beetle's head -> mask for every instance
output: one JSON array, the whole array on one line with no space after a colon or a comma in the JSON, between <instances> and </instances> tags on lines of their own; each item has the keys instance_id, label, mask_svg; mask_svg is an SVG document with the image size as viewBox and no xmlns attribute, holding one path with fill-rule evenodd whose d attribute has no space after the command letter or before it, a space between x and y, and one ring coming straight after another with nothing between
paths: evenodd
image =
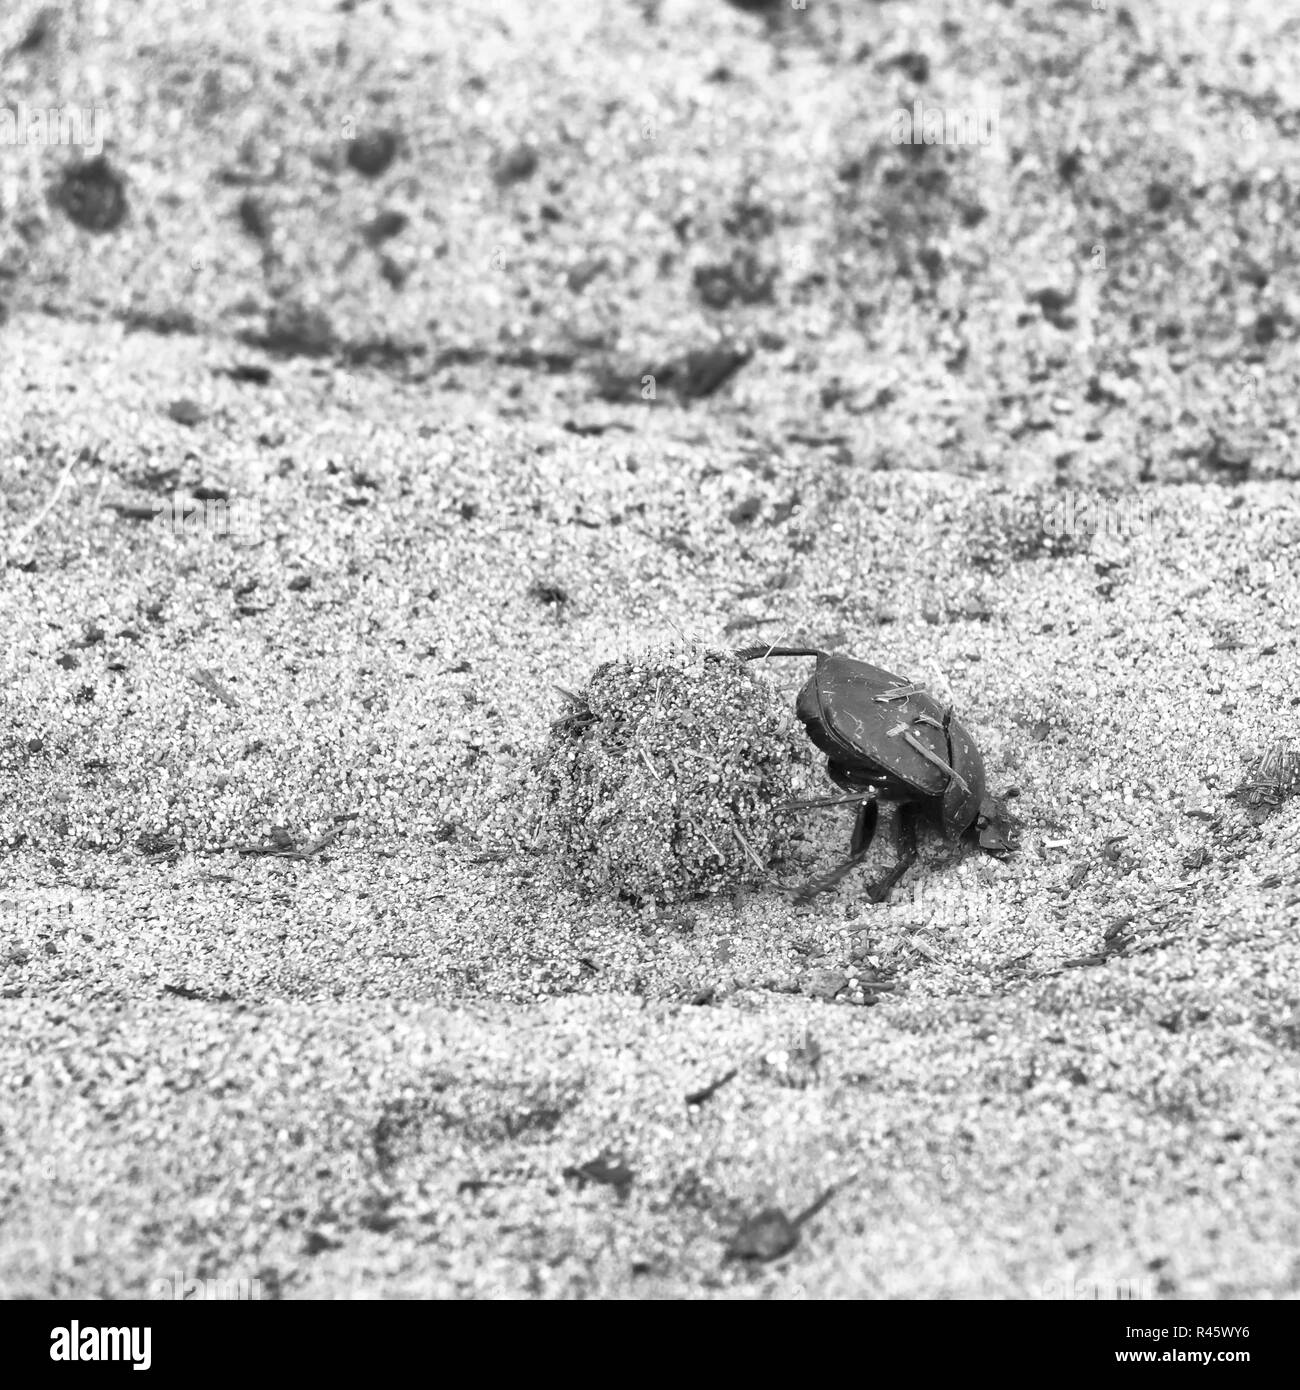
<instances>
[{"instance_id":1,"label":"beetle's head","mask_svg":"<svg viewBox=\"0 0 1300 1390\"><path fill-rule=\"evenodd\" d=\"M1016 848L1016 829L1019 823L1007 807L1007 799L986 794L981 801L975 827L981 848L990 854L1001 855L1011 852Z\"/></svg>"}]
</instances>

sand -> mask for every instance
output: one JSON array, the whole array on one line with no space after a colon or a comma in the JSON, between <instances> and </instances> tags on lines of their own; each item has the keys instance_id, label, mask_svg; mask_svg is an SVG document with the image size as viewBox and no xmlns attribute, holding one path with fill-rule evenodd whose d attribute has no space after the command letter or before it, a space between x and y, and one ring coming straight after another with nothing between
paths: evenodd
<instances>
[{"instance_id":1,"label":"sand","mask_svg":"<svg viewBox=\"0 0 1300 1390\"><path fill-rule=\"evenodd\" d=\"M148 1298L173 1278L237 1281L265 1297L1293 1297L1300 1289L1295 1123L1300 1102L1300 798L1255 814L1231 794L1270 744L1300 735L1294 333L1288 148L1271 99L1289 77L1280 41L1225 76L1224 13L1207 5L1184 67L1213 90L1165 149L1101 145L1133 97L1102 60L1181 52L1172 3L1125 26L1081 11L1011 33L1001 5L945 36L945 8L896 5L777 31L724 5L628 7L566 26L479 6L443 45L409 13L368 28L344 12L263 5L221 33L160 3L149 35L132 6L110 6L98 38L70 27L18 54L34 5L4 16L5 65L28 102L60 89L103 91L131 206L120 229L86 232L26 180L52 178L68 151L0 149L7 196L0 461L0 1295ZM757 887L660 910L582 894L530 841L520 809L545 728L600 662L682 636L717 644L812 642L903 672L952 702L1022 822L1019 852L1000 861L932 837L887 906L865 898L865 874L802 906L792 891L845 853L850 811L809 812L793 857ZM1029 121L1029 153L963 163L873 240L850 152L925 51L937 100L965 90L993 50L1008 111L1067 112L1069 93L1017 76L1054 39L1097 50L1076 79L1098 102L1080 129ZM1069 306L1033 299L1027 245L1059 241L1088 201L1054 163L1066 144L1083 151L1083 174L1132 218L1098 283L1075 265ZM403 132L393 169L368 179L333 131L325 54L365 119ZM751 251L782 269L770 299L710 309L691 266ZM778 1260L726 1258L742 1223L769 1205L794 1215L849 1177ZM699 398L668 365L718 339L755 353L718 392ZM663 127L633 159L612 140L633 70L654 90ZM331 332L283 353L266 336L309 285ZM1262 198L1228 249L1269 269L1213 292L1234 199ZM383 244L410 262L400 290L359 224L399 205L412 223ZM261 244L235 212L252 189L278 230ZM1222 121L1256 112L1250 169ZM1122 262L1135 245L1158 267L1180 251L1181 279ZM294 30L278 86L267 33ZM792 703L806 664L770 666ZM968 182L988 210L967 228L959 212ZM825 785L811 745L800 775Z\"/></svg>"}]
</instances>

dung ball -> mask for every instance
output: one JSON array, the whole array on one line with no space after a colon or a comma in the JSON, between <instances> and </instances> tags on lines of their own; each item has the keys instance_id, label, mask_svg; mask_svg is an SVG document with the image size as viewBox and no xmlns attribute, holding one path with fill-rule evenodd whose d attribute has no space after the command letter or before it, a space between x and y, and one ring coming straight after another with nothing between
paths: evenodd
<instances>
[{"instance_id":1,"label":"dung ball","mask_svg":"<svg viewBox=\"0 0 1300 1390\"><path fill-rule=\"evenodd\" d=\"M585 893L617 895L637 901L678 901L760 882L788 849L791 819L774 809L795 795L795 777L809 756L789 702L759 670L726 651L688 643L601 665L552 726L538 760L534 808L540 847L549 852L568 881Z\"/></svg>"}]
</instances>

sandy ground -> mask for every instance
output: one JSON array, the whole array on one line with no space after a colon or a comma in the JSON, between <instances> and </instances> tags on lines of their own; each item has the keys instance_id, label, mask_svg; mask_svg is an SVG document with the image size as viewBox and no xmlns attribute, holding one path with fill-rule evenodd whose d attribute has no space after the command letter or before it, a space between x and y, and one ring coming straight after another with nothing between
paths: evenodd
<instances>
[{"instance_id":1,"label":"sandy ground","mask_svg":"<svg viewBox=\"0 0 1300 1390\"><path fill-rule=\"evenodd\" d=\"M99 6L101 33L72 5L32 44L33 5L3 19L4 72L29 102L92 91L110 106L129 211L119 227L85 230L51 197L68 151L4 148L4 390L0 400L0 1173L0 1294L146 1297L171 1278L256 1281L260 1297L1288 1297L1300 1290L1295 1124L1300 1103L1300 799L1255 816L1230 795L1265 747L1300 733L1300 497L1294 486L1295 285L1284 20L1205 5L1190 36L1170 5L1136 17L895 5L765 21L727 7L608 6L568 27L479 6L441 47L417 13L362 4L293 24L272 4L215 35L170 7ZM866 657L951 698L1023 822L1020 852L1000 862L932 840L888 906L871 905L858 878L804 907L788 891L844 852L847 812L809 816L796 856L759 889L664 911L580 898L532 845L525 814L531 754L572 688L601 661L683 633L712 642L807 641ZM868 135L909 82L948 100L994 70L1017 138L921 172ZM768 1206L796 1215L847 1178L779 1260L726 1258L742 1225ZM1086 212L1112 254L1099 278L1073 263L1058 304L1029 248L1087 238ZM402 134L391 169L367 175L333 125L343 106ZM754 354L712 395L681 355L721 342ZM1105 144L1142 97L1173 121L1170 141ZM672 137L627 142L632 70ZM205 500L201 525L161 525L156 506L177 495ZM1045 55L1065 40L1090 56L1064 74ZM788 661L772 671L792 698L807 670ZM408 224L381 238L374 219L400 207Z\"/></svg>"}]
</instances>

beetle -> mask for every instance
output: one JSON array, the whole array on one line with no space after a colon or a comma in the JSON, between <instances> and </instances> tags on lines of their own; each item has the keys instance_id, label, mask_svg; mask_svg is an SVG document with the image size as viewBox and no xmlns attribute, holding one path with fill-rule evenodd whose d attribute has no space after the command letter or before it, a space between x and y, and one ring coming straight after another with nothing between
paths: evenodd
<instances>
[{"instance_id":1,"label":"beetle","mask_svg":"<svg viewBox=\"0 0 1300 1390\"><path fill-rule=\"evenodd\" d=\"M865 890L872 902L883 902L917 858L917 822L922 818L937 826L948 840L958 840L973 830L985 852L1003 854L1014 848L1011 819L1001 800L988 794L982 756L972 737L954 715L921 686L870 663L812 648L754 645L734 652L742 660L776 657L815 657L816 670L797 696L796 713L813 743L827 755L827 774L847 795L785 803L787 810L858 803L848 860L801 891L803 901L836 885L866 857L877 829L879 801L895 805L892 827L895 866Z\"/></svg>"}]
</instances>

